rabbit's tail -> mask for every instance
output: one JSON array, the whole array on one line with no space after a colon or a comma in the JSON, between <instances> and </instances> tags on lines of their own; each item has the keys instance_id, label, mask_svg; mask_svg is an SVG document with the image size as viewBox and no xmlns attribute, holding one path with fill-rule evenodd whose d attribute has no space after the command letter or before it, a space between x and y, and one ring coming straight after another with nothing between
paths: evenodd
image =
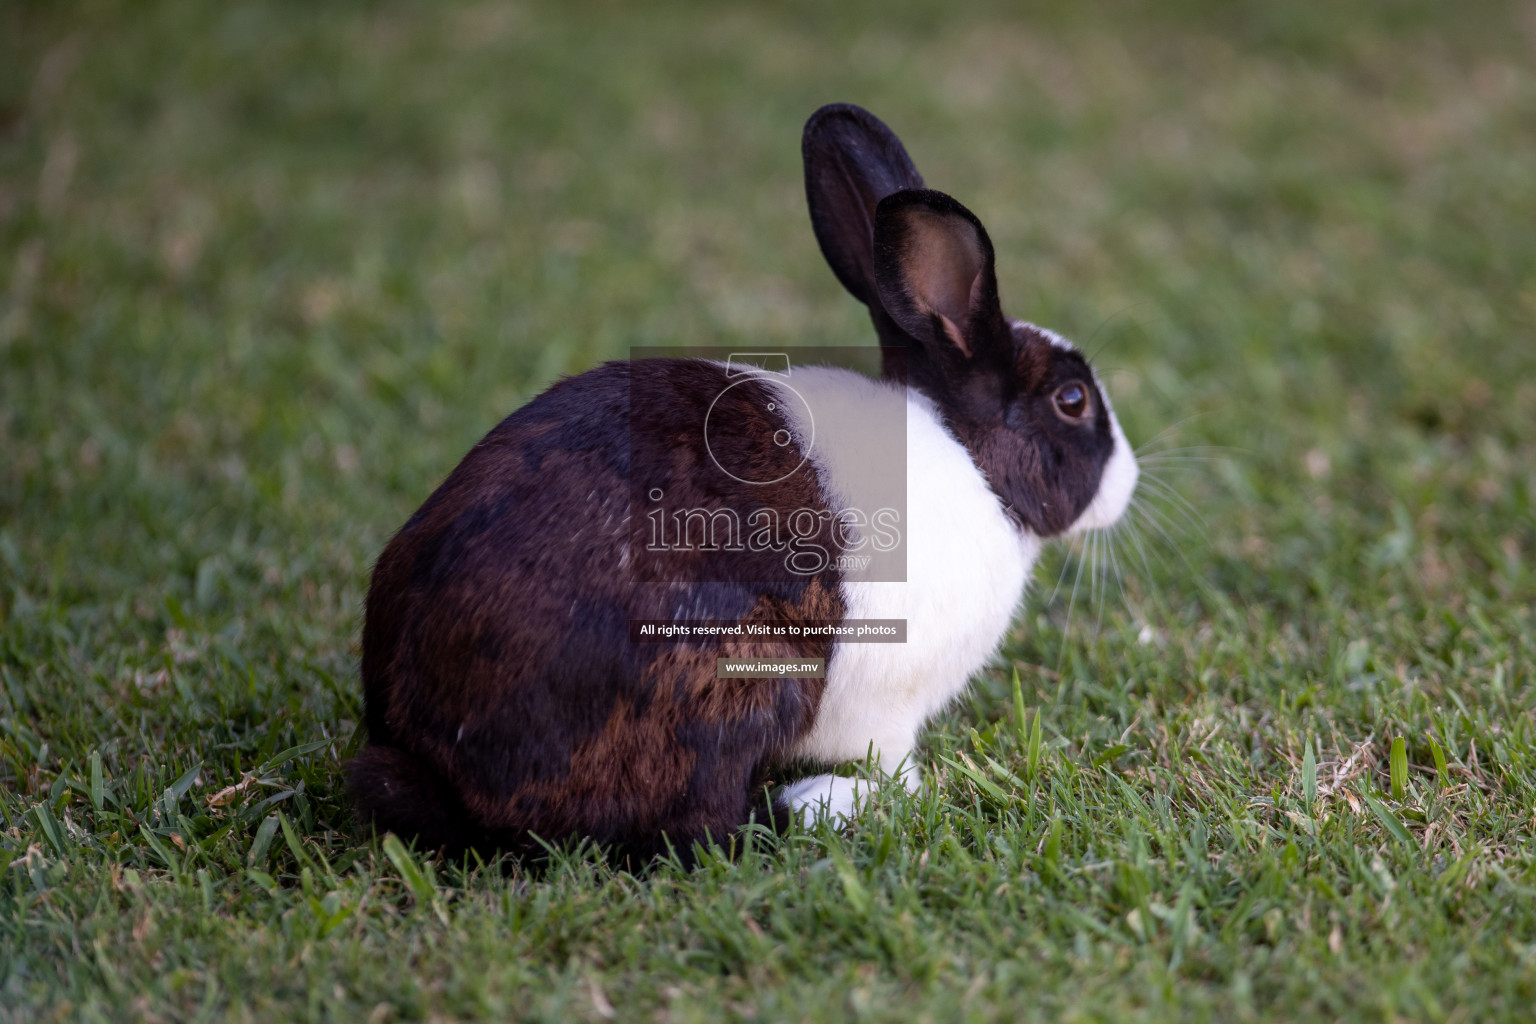
<instances>
[{"instance_id":1,"label":"rabbit's tail","mask_svg":"<svg viewBox=\"0 0 1536 1024\"><path fill-rule=\"evenodd\" d=\"M371 822L379 832L393 832L407 840L418 839L418 848L425 850L445 849L452 853L462 852L486 838L475 825L452 787L429 765L416 756L397 748L371 744L346 765L348 785L360 818L365 825Z\"/></svg>"}]
</instances>

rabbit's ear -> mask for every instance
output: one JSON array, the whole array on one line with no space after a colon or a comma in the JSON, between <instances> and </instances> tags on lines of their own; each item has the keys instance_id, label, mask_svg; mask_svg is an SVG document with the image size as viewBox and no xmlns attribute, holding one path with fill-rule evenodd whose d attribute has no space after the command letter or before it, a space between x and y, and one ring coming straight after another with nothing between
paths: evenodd
<instances>
[{"instance_id":1,"label":"rabbit's ear","mask_svg":"<svg viewBox=\"0 0 1536 1024\"><path fill-rule=\"evenodd\" d=\"M806 192L813 228L822 252L842 285L869 308L882 345L906 345L909 340L891 321L882 307L874 273L873 244L876 206L884 197L900 190L923 188L923 180L898 138L884 123L863 108L850 104L831 104L818 109L806 123L802 140Z\"/></svg>"},{"instance_id":2,"label":"rabbit's ear","mask_svg":"<svg viewBox=\"0 0 1536 1024\"><path fill-rule=\"evenodd\" d=\"M878 203L875 228L875 276L882 305L898 326L945 363L956 353L970 360L1008 337L1008 325L1000 307L995 274L993 247L980 221L960 203L942 192L921 189L896 192Z\"/></svg>"}]
</instances>

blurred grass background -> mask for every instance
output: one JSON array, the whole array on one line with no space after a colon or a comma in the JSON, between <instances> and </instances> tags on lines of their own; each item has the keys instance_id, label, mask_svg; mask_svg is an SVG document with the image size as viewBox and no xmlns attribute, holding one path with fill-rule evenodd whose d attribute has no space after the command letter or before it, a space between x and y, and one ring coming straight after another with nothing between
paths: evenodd
<instances>
[{"instance_id":1,"label":"blurred grass background","mask_svg":"<svg viewBox=\"0 0 1536 1024\"><path fill-rule=\"evenodd\" d=\"M247 3L14 1L0 6L0 663L0 1017L171 1018L245 1012L268 1018L583 1016L952 1018L1519 1017L1536 999L1536 623L1536 229L1536 4L1494 2L949 4ZM1002 660L929 742L935 792L846 837L820 833L763 858L637 880L575 861L542 883L439 866L423 890L352 823L337 793L338 765L360 713L354 656L367 570L386 539L486 429L553 380L640 345L847 344L870 339L868 321L820 261L804 210L797 139L805 116L834 99L865 104L901 134L928 181L974 208L993 234L1006 310L1070 335L1095 356L1132 441L1162 452L1137 534L1047 565ZM1009 665L1044 721L1047 762L1024 811L951 768L959 754L1027 766L1026 740L1010 741ZM1404 735L1414 786L1390 785L1385 744Z\"/></svg>"}]
</instances>

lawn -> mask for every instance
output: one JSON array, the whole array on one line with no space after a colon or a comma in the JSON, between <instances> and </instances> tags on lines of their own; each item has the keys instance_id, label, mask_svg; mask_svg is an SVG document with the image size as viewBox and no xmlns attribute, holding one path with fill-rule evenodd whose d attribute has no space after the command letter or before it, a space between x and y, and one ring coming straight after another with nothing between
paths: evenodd
<instances>
[{"instance_id":1,"label":"lawn","mask_svg":"<svg viewBox=\"0 0 1536 1024\"><path fill-rule=\"evenodd\" d=\"M0 21L0 1020L1147 1020L1529 1020L1536 993L1536 9L1525 3L1139 4L703 4L12 1ZM436 860L361 830L342 797L340 765L359 738L358 638L368 569L387 539L483 432L555 379L643 345L849 345L873 341L867 320L821 262L803 206L798 131L809 111L832 99L864 103L899 131L928 180L974 208L993 232L1005 309L1074 337L1093 355L1149 475L1131 526L1047 558L1001 655L924 740L924 795L885 798L848 831L817 828L633 875L569 849L545 873Z\"/></svg>"}]
</instances>

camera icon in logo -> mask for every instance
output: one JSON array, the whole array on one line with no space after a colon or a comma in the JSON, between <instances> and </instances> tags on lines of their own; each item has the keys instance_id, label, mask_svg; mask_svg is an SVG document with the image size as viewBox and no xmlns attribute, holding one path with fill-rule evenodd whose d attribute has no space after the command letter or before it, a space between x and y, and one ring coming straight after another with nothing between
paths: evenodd
<instances>
[{"instance_id":1,"label":"camera icon in logo","mask_svg":"<svg viewBox=\"0 0 1536 1024\"><path fill-rule=\"evenodd\" d=\"M775 484L796 474L806 462L814 445L814 420L809 404L790 384L791 371L788 353L731 353L726 363L727 386L713 400L705 415L704 438L709 457L722 472L741 483L760 485ZM786 459L762 459L762 432L771 429L771 445L798 455L785 472Z\"/></svg>"}]
</instances>

